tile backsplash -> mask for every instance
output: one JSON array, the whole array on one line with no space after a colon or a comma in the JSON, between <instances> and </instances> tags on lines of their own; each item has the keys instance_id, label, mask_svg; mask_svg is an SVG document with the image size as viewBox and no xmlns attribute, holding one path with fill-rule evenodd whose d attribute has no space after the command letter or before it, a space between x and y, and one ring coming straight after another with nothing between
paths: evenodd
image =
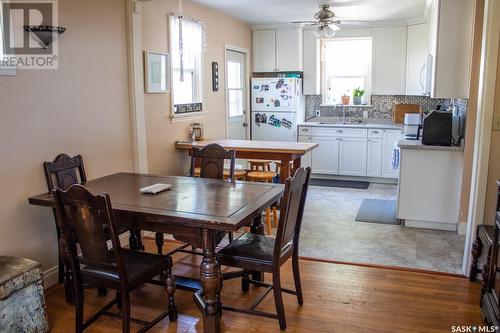
<instances>
[{"instance_id":1,"label":"tile backsplash","mask_svg":"<svg viewBox=\"0 0 500 333\"><path fill-rule=\"evenodd\" d=\"M305 95L306 120L316 117L316 111L319 110L321 117L342 117L344 111L346 117L353 118L363 118L364 111L367 111L368 118L387 119L392 119L393 104L417 104L421 105L423 110L435 110L439 104L442 109L446 109L449 104L453 102L462 116L466 117L467 109L467 99L435 99L425 96L388 95L371 95L371 105L363 106L355 106L351 105L347 106L322 105L322 95Z\"/></svg>"}]
</instances>

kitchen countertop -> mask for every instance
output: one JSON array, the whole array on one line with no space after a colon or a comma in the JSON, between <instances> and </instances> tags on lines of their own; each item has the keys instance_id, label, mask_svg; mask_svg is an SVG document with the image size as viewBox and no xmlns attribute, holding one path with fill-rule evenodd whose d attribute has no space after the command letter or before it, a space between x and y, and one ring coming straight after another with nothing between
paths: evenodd
<instances>
[{"instance_id":1,"label":"kitchen countertop","mask_svg":"<svg viewBox=\"0 0 500 333\"><path fill-rule=\"evenodd\" d=\"M356 123L345 122L347 123L339 122L334 122L326 120L320 118L319 121L310 121L297 124L300 127L335 127L354 128L371 129L375 128L380 129L401 129L403 125L393 123L392 120L378 119L364 119L365 123L360 124Z\"/></svg>"},{"instance_id":2,"label":"kitchen countertop","mask_svg":"<svg viewBox=\"0 0 500 333\"><path fill-rule=\"evenodd\" d=\"M399 139L397 146L401 149L405 149L426 150L451 151L464 151L464 147L462 146L439 146L425 145L419 140L409 140L401 139L400 141Z\"/></svg>"}]
</instances>

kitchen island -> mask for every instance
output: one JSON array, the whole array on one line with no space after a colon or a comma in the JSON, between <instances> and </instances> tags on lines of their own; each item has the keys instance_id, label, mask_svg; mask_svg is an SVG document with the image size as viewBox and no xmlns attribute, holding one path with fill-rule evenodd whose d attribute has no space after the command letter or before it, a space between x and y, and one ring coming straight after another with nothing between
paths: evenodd
<instances>
[{"instance_id":1,"label":"kitchen island","mask_svg":"<svg viewBox=\"0 0 500 333\"><path fill-rule=\"evenodd\" d=\"M460 198L463 166L464 148L455 146L431 146L422 144L420 140L401 140L397 143L400 150L400 174L398 188L398 205L397 218L405 220L405 226L454 231L458 231Z\"/></svg>"}]
</instances>

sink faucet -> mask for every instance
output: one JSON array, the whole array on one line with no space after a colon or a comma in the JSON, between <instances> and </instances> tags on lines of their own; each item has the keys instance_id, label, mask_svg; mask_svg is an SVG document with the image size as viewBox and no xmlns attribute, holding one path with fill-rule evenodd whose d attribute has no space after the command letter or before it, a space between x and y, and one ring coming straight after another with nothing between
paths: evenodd
<instances>
[{"instance_id":1,"label":"sink faucet","mask_svg":"<svg viewBox=\"0 0 500 333\"><path fill-rule=\"evenodd\" d=\"M342 111L342 123L345 123L346 113L345 107L344 105L340 103L335 105L334 109L336 112L339 107L340 107Z\"/></svg>"}]
</instances>

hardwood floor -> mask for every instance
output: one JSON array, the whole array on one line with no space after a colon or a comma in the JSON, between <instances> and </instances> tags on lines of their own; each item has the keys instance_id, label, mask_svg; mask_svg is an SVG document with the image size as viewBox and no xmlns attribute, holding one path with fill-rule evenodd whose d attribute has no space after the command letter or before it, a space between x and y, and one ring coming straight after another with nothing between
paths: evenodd
<instances>
[{"instance_id":1,"label":"hardwood floor","mask_svg":"<svg viewBox=\"0 0 500 333\"><path fill-rule=\"evenodd\" d=\"M479 299L480 285L472 283L464 278L394 270L307 261L300 261L304 295L304 306L298 307L295 296L283 294L288 327L286 332L427 332L451 332L451 325L475 325L482 324L478 303ZM191 293L179 290L175 294L180 319L171 325L166 318L153 328L150 332L202 332L200 314L193 301ZM51 332L74 332L74 312L72 307L66 304L62 286L58 285L46 290L46 299ZM132 317L150 320L162 311L167 304L165 290L159 286L147 285L132 293ZM280 332L277 320L234 313L224 311L222 325L224 332ZM260 293L259 287L252 287L248 295L242 295L238 279L223 282L222 301L228 304L240 306L250 305ZM195 276L199 271L199 257L178 253L173 259L178 263L173 271L178 274ZM85 331L110 333L121 331L121 320L103 317ZM112 296L110 292L106 298L99 298L95 290L88 290L85 294L85 313L86 319ZM282 267L283 287L293 289L293 282L290 262ZM259 308L275 312L272 295L268 295ZM153 240L145 240L148 251L154 251L155 247ZM132 332L141 327L132 323ZM174 244L165 243L166 250Z\"/></svg>"}]
</instances>

